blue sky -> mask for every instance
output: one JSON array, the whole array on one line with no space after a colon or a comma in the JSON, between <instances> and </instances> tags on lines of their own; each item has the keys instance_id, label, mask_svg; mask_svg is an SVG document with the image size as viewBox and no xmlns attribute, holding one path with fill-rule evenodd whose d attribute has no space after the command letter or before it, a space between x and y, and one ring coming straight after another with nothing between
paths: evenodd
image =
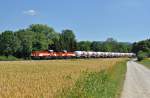
<instances>
[{"instance_id":1,"label":"blue sky","mask_svg":"<svg viewBox=\"0 0 150 98\"><path fill-rule=\"evenodd\" d=\"M150 38L150 5L149 7L150 1L148 0L0 0L1 1L0 6L0 32L7 30L16 30L28 27L31 24L46 24L52 27L57 31L59 32L63 30L64 29L72 29L75 33L78 40L91 40L91 41L95 40L102 41L109 37L112 37L118 40L118 41L133 42L145 39Z\"/></svg>"}]
</instances>

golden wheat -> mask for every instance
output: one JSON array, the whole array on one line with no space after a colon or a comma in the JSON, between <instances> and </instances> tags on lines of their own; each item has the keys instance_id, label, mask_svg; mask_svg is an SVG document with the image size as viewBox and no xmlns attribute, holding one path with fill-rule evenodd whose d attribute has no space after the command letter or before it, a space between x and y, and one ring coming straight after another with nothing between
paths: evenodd
<instances>
[{"instance_id":1,"label":"golden wheat","mask_svg":"<svg viewBox=\"0 0 150 98\"><path fill-rule=\"evenodd\" d=\"M63 88L70 87L72 86L80 75L82 71L86 70L91 71L98 71L104 69L109 68L114 65L119 61L123 60L125 59L91 59L83 60L77 59L79 60L59 60L31 61L16 61L10 62L12 61L4 62L0 62L0 98L53 98L56 93Z\"/></svg>"}]
</instances>

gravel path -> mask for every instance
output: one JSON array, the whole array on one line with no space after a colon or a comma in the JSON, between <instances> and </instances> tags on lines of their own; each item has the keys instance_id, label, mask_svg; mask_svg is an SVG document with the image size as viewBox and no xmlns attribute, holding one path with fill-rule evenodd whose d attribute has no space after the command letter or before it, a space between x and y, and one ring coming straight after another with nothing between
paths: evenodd
<instances>
[{"instance_id":1,"label":"gravel path","mask_svg":"<svg viewBox=\"0 0 150 98\"><path fill-rule=\"evenodd\" d=\"M125 82L121 98L150 98L150 70L142 65L137 63L133 61L129 61L127 64L127 70Z\"/></svg>"}]
</instances>

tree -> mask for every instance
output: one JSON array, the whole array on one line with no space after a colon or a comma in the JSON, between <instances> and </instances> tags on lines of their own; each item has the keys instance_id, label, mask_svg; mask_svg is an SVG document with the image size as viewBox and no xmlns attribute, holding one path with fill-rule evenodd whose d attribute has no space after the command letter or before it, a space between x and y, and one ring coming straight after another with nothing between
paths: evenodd
<instances>
[{"instance_id":1,"label":"tree","mask_svg":"<svg viewBox=\"0 0 150 98\"><path fill-rule=\"evenodd\" d=\"M116 49L117 46L118 45L117 41L112 38L108 38L103 44L103 51L110 52L117 52L117 49L116 51L117 48Z\"/></svg>"},{"instance_id":2,"label":"tree","mask_svg":"<svg viewBox=\"0 0 150 98\"><path fill-rule=\"evenodd\" d=\"M0 46L1 54L6 56L13 55L18 49L20 45L20 43L18 39L14 34L12 31L6 31L2 33L0 37L0 44L1 42Z\"/></svg>"},{"instance_id":3,"label":"tree","mask_svg":"<svg viewBox=\"0 0 150 98\"><path fill-rule=\"evenodd\" d=\"M148 56L146 52L140 51L139 51L137 56L138 60L139 61L140 61L147 57Z\"/></svg>"},{"instance_id":4,"label":"tree","mask_svg":"<svg viewBox=\"0 0 150 98\"><path fill-rule=\"evenodd\" d=\"M143 51L143 52L147 53L148 56L150 56L150 39L146 40L145 40L134 43L133 44L132 52L136 53L137 55L139 51Z\"/></svg>"},{"instance_id":5,"label":"tree","mask_svg":"<svg viewBox=\"0 0 150 98\"><path fill-rule=\"evenodd\" d=\"M61 47L62 50L73 51L77 50L76 49L76 42L77 44L75 36L72 30L63 30L61 34L60 35L60 39L59 40Z\"/></svg>"},{"instance_id":6,"label":"tree","mask_svg":"<svg viewBox=\"0 0 150 98\"><path fill-rule=\"evenodd\" d=\"M98 41L93 41L91 44L91 50L96 51L102 51L102 42Z\"/></svg>"},{"instance_id":7,"label":"tree","mask_svg":"<svg viewBox=\"0 0 150 98\"><path fill-rule=\"evenodd\" d=\"M17 57L22 57L26 59L30 58L31 53L33 49L32 48L33 43L34 39L34 32L26 30L18 30L20 31L16 32L16 35L21 42L19 50L17 52Z\"/></svg>"},{"instance_id":8,"label":"tree","mask_svg":"<svg viewBox=\"0 0 150 98\"><path fill-rule=\"evenodd\" d=\"M117 52L125 52L126 53L131 52L132 44L123 42L119 42L116 48Z\"/></svg>"},{"instance_id":9,"label":"tree","mask_svg":"<svg viewBox=\"0 0 150 98\"><path fill-rule=\"evenodd\" d=\"M63 50L61 45L61 41L60 38L61 34L60 33L57 37L53 38L53 44L49 45L49 47L48 47L50 50L61 51Z\"/></svg>"},{"instance_id":10,"label":"tree","mask_svg":"<svg viewBox=\"0 0 150 98\"><path fill-rule=\"evenodd\" d=\"M37 24L34 24L30 25L31 26L27 29L29 30L36 33L45 34L46 37L49 45L52 45L54 43L53 40L54 39L57 37L58 37L58 33L55 32L53 28L46 26L48 25ZM43 35L42 34L42 36L43 36Z\"/></svg>"},{"instance_id":11,"label":"tree","mask_svg":"<svg viewBox=\"0 0 150 98\"><path fill-rule=\"evenodd\" d=\"M91 49L91 42L89 41L80 41L80 43L79 41L77 45L78 49L78 50L83 51L90 51Z\"/></svg>"},{"instance_id":12,"label":"tree","mask_svg":"<svg viewBox=\"0 0 150 98\"><path fill-rule=\"evenodd\" d=\"M35 33L34 36L33 44L32 49L33 51L38 50L47 50L48 48L48 41L45 35L46 34L40 33Z\"/></svg>"}]
</instances>

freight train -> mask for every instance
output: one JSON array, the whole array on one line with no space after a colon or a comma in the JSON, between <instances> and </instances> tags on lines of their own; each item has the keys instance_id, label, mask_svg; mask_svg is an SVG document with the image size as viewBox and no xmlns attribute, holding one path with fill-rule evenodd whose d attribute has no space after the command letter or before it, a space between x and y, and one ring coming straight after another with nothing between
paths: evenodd
<instances>
[{"instance_id":1,"label":"freight train","mask_svg":"<svg viewBox=\"0 0 150 98\"><path fill-rule=\"evenodd\" d=\"M33 51L31 54L32 59L61 59L76 58L112 58L127 57L133 57L137 56L133 53L127 53L111 52L101 52L85 51L79 51L69 52L65 51L59 52L55 52L52 50L45 50L43 51Z\"/></svg>"}]
</instances>

